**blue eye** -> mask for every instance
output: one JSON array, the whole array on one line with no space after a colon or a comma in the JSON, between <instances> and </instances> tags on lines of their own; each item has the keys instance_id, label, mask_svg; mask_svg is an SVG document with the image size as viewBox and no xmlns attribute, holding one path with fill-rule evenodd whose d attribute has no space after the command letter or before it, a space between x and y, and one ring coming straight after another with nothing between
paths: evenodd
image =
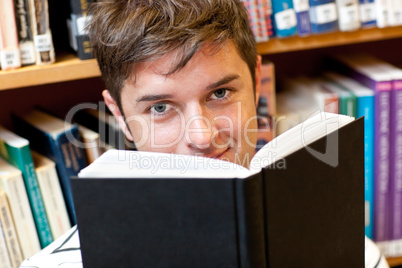
<instances>
[{"instance_id":1,"label":"blue eye","mask_svg":"<svg viewBox=\"0 0 402 268\"><path fill-rule=\"evenodd\" d=\"M166 111L167 107L166 103L158 103L154 105L150 108L152 109L157 113L162 113Z\"/></svg>"},{"instance_id":2,"label":"blue eye","mask_svg":"<svg viewBox=\"0 0 402 268\"><path fill-rule=\"evenodd\" d=\"M214 94L216 98L224 98L226 94L226 89L218 89L212 93Z\"/></svg>"}]
</instances>

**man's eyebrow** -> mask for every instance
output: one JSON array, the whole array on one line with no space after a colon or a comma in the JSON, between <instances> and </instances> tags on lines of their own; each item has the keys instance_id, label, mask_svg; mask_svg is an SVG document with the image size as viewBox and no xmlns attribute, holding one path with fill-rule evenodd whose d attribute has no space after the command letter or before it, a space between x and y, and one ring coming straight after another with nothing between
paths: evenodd
<instances>
[{"instance_id":1,"label":"man's eyebrow","mask_svg":"<svg viewBox=\"0 0 402 268\"><path fill-rule=\"evenodd\" d=\"M155 95L145 95L141 97L136 100L138 102L155 101L164 99L168 99L173 98L173 95L171 94L157 94Z\"/></svg>"},{"instance_id":2,"label":"man's eyebrow","mask_svg":"<svg viewBox=\"0 0 402 268\"><path fill-rule=\"evenodd\" d=\"M210 90L216 88L220 86L228 83L240 77L238 74L233 74L229 75L216 82L213 83L207 86L206 90Z\"/></svg>"}]
</instances>

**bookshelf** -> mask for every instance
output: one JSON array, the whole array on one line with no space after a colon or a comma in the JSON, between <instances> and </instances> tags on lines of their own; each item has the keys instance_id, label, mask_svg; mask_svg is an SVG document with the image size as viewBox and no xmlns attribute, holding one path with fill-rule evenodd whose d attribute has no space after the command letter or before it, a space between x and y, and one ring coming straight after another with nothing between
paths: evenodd
<instances>
[{"instance_id":1,"label":"bookshelf","mask_svg":"<svg viewBox=\"0 0 402 268\"><path fill-rule=\"evenodd\" d=\"M100 76L100 72L95 60L79 60L75 55L68 53L56 53L56 64L44 66L30 66L10 71L0 71L0 124L11 127L9 114L14 111L26 111L37 105L47 106L50 110L56 111L56 114L61 114L74 105L86 101L96 102L101 99L100 92L104 89ZM275 65L277 76L281 77L284 73L317 71L320 67L320 63L323 55L348 51L357 51L383 55L387 58L396 57L402 62L402 53L398 53L402 47L402 26L381 29L375 28L343 33L339 32L319 35L314 35L301 38L295 37L284 39L273 39L267 42L258 44L257 49L264 59L273 61ZM402 264L402 257L388 259L390 266L395 267ZM298 67L300 63L309 61L302 69Z\"/></svg>"}]
</instances>

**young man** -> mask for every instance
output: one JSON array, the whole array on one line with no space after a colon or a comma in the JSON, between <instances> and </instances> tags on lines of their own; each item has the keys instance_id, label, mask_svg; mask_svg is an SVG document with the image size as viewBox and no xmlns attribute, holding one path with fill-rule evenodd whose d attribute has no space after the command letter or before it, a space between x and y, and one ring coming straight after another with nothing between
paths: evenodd
<instances>
[{"instance_id":1,"label":"young man","mask_svg":"<svg viewBox=\"0 0 402 268\"><path fill-rule=\"evenodd\" d=\"M257 134L256 108L260 85L260 73L261 57L257 55L253 33L249 27L247 14L242 3L237 0L159 0L113 1L107 0L96 3L91 12L93 17L89 29L94 54L98 61L107 90L102 93L107 105L117 119L127 138L135 143L138 150L153 151L202 156L221 159L237 163L247 167L254 154Z\"/></svg>"}]
</instances>

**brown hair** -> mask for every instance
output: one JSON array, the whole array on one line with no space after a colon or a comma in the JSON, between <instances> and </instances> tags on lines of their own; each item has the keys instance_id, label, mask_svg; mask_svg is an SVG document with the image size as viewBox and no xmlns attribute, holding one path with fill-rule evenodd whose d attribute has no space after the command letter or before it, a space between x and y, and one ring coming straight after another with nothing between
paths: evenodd
<instances>
[{"instance_id":1,"label":"brown hair","mask_svg":"<svg viewBox=\"0 0 402 268\"><path fill-rule=\"evenodd\" d=\"M169 75L182 69L203 44L211 43L217 52L229 39L233 42L240 56L248 65L255 85L254 77L257 57L254 37L249 25L247 13L242 3L238 0L107 0L99 1L91 6L89 13L92 17L88 27L93 53L97 60L106 86L121 110L121 103L120 94L125 82L129 78L135 79L135 68L137 63L152 61L174 50L179 51L178 56L173 68L165 74Z\"/></svg>"}]
</instances>

